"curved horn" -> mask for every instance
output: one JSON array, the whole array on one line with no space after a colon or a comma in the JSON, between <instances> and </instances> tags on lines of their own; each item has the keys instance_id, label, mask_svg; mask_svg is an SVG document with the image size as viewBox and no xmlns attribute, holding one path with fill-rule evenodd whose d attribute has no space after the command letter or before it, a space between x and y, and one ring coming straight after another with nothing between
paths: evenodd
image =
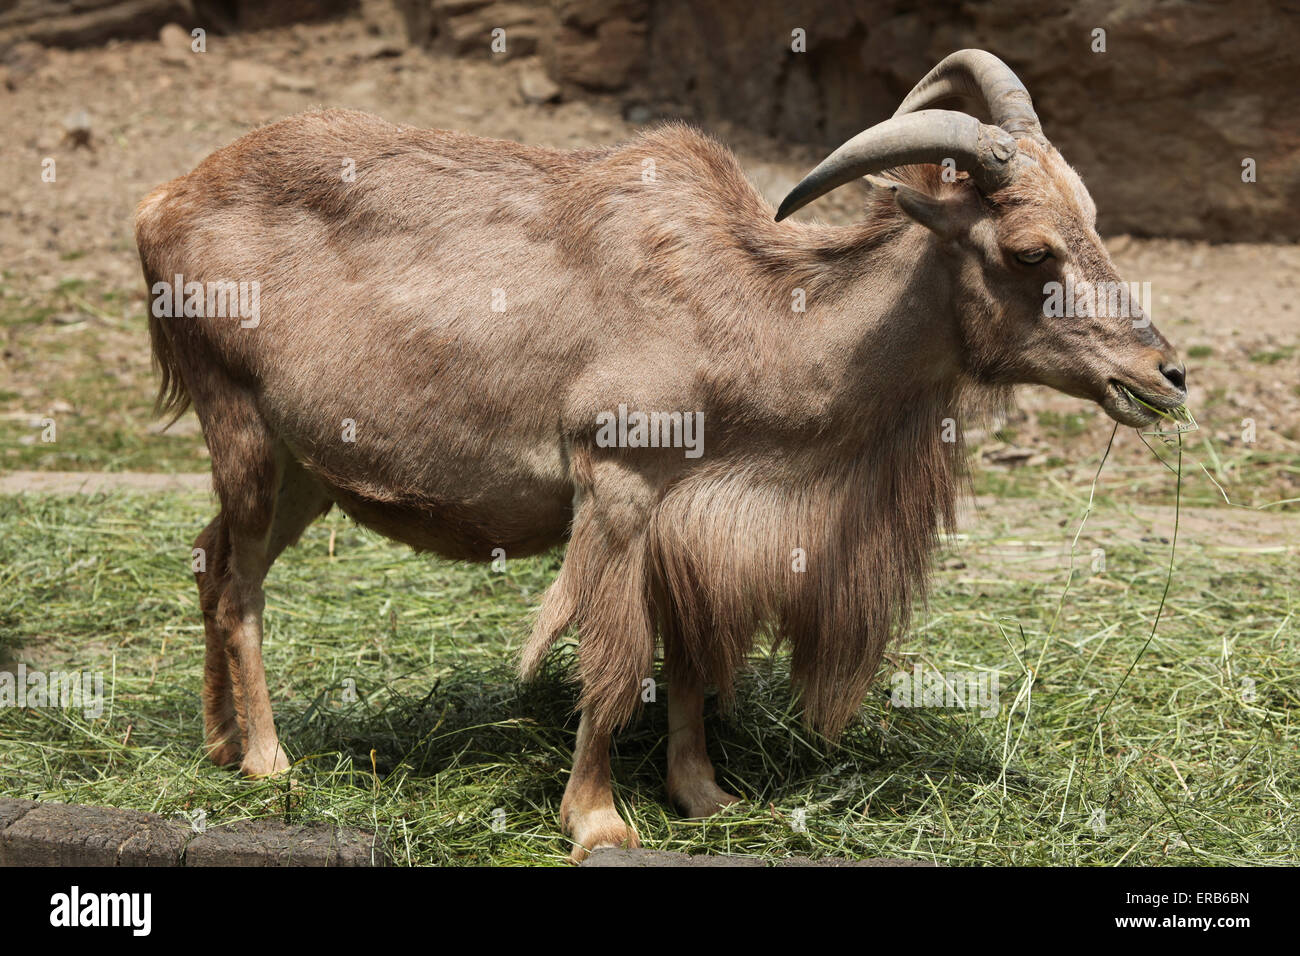
<instances>
[{"instance_id":1,"label":"curved horn","mask_svg":"<svg viewBox=\"0 0 1300 956\"><path fill-rule=\"evenodd\" d=\"M1011 182L1017 149L1014 139L1000 128L984 124L968 114L945 110L923 110L887 120L860 133L840 146L791 190L780 205L774 220L780 221L808 203L837 187L867 174L897 166L922 163L938 164L951 157L959 168L968 172L979 188L987 194Z\"/></svg>"},{"instance_id":2,"label":"curved horn","mask_svg":"<svg viewBox=\"0 0 1300 956\"><path fill-rule=\"evenodd\" d=\"M1017 138L1027 137L1044 146L1048 145L1027 90L1015 73L999 58L983 50L966 49L950 54L917 83L895 113L895 117L923 110L951 97L967 97L985 103L994 124Z\"/></svg>"}]
</instances>

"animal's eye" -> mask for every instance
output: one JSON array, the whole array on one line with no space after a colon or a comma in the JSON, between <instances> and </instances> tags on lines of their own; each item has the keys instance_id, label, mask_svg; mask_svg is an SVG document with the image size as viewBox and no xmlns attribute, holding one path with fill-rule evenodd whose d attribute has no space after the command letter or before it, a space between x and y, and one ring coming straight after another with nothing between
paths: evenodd
<instances>
[{"instance_id":1,"label":"animal's eye","mask_svg":"<svg viewBox=\"0 0 1300 956\"><path fill-rule=\"evenodd\" d=\"M1016 253L1016 259L1022 263L1032 265L1041 263L1050 256L1050 252L1046 249L1037 249L1024 252Z\"/></svg>"}]
</instances>

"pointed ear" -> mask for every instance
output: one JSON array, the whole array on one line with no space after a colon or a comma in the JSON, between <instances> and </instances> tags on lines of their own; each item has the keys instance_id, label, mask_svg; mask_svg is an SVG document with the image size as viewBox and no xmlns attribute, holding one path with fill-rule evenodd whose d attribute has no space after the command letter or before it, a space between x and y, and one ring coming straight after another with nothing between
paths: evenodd
<instances>
[{"instance_id":1,"label":"pointed ear","mask_svg":"<svg viewBox=\"0 0 1300 956\"><path fill-rule=\"evenodd\" d=\"M883 189L892 192L901 211L912 220L924 226L944 239L953 239L970 226L970 214L963 196L959 194L948 199L937 199L900 183L869 175L865 177L873 188Z\"/></svg>"}]
</instances>

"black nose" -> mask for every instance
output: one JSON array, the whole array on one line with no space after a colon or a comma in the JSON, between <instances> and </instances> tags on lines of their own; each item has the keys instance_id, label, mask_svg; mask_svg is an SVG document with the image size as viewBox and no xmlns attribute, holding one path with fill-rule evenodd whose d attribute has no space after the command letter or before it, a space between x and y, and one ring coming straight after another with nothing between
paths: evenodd
<instances>
[{"instance_id":1,"label":"black nose","mask_svg":"<svg viewBox=\"0 0 1300 956\"><path fill-rule=\"evenodd\" d=\"M1181 391L1186 391L1185 365L1180 364L1161 364L1161 371L1168 382Z\"/></svg>"}]
</instances>

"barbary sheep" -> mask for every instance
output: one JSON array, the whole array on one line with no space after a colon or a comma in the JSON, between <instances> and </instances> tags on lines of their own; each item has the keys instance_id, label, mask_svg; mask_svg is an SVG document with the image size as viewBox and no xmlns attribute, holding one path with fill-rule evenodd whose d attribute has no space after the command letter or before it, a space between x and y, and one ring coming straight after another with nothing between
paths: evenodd
<instances>
[{"instance_id":1,"label":"barbary sheep","mask_svg":"<svg viewBox=\"0 0 1300 956\"><path fill-rule=\"evenodd\" d=\"M1020 383L1038 383L1097 403L1117 422L1138 427L1185 400L1184 374L1173 349L1140 310L1083 306L1067 318L1044 315L1045 288L1054 281L1096 290L1119 284L1083 183L1044 136L1025 87L996 56L967 49L945 59L909 93L896 115L847 141L791 191L775 217L727 149L682 124L657 127L616 148L564 151L390 124L363 113L329 110L298 115L253 131L147 196L137 210L136 237L152 300L149 332L162 376L161 409L177 414L192 402L207 441L220 511L195 542L207 560L197 577L206 635L204 729L210 758L257 776L285 771L262 661L263 576L279 554L332 505L383 535L455 560L527 556L568 542L562 568L546 593L521 661L527 676L562 632L576 629L581 720L561 817L578 859L597 846L638 844L613 804L608 751L612 734L636 712L661 640L668 687L668 794L690 817L708 815L737 799L717 786L701 720L706 686L726 698L757 634L788 642L806 720L831 738L852 719L887 647L922 594L938 529L951 523L963 457L957 421ZM873 186L863 220L847 227L782 221L816 196L866 175ZM934 105L954 100L969 102L992 123Z\"/></svg>"}]
</instances>

